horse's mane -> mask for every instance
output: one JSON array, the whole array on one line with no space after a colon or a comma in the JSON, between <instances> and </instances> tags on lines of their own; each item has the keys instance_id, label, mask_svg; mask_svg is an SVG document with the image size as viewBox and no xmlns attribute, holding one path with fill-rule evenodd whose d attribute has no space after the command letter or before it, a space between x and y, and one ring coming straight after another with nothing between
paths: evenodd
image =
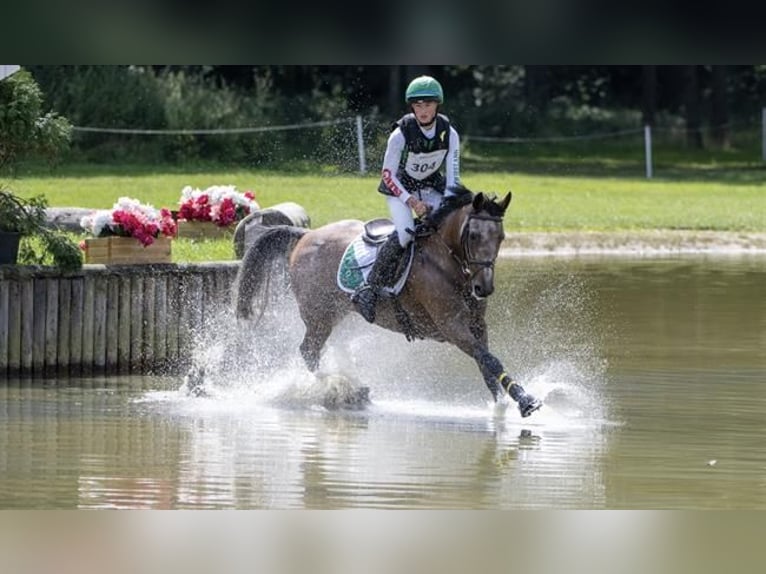
<instances>
[{"instance_id":1,"label":"horse's mane","mask_svg":"<svg viewBox=\"0 0 766 574\"><path fill-rule=\"evenodd\" d=\"M474 195L471 191L464 187L455 187L450 189L451 195L445 196L438 208L428 215L428 223L436 229L440 225L449 214L466 205L470 204L473 200Z\"/></svg>"},{"instance_id":2,"label":"horse's mane","mask_svg":"<svg viewBox=\"0 0 766 574\"><path fill-rule=\"evenodd\" d=\"M436 210L428 216L428 222L435 227L439 226L449 214L471 203L477 194L462 186L450 188L451 195L445 196L437 210ZM482 205L482 210L486 211L490 216L501 217L504 215L504 209L495 201L497 196L484 194L486 199Z\"/></svg>"}]
</instances>

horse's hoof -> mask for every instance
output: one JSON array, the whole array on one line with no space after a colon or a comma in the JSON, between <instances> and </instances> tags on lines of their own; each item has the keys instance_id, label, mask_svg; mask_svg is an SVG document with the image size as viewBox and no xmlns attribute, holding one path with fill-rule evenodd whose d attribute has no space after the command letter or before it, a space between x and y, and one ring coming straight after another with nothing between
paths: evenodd
<instances>
[{"instance_id":1,"label":"horse's hoof","mask_svg":"<svg viewBox=\"0 0 766 574\"><path fill-rule=\"evenodd\" d=\"M205 376L205 371L204 367L197 367L199 368L192 367L184 378L184 382L182 386L188 394L194 397L206 397L207 393L204 388Z\"/></svg>"},{"instance_id":2,"label":"horse's hoof","mask_svg":"<svg viewBox=\"0 0 766 574\"><path fill-rule=\"evenodd\" d=\"M523 418L526 418L539 409L540 409L543 403L538 399L531 395L526 394L519 398L518 405L520 413Z\"/></svg>"},{"instance_id":3,"label":"horse's hoof","mask_svg":"<svg viewBox=\"0 0 766 574\"><path fill-rule=\"evenodd\" d=\"M354 394L353 399L349 404L350 407L356 409L363 409L371 404L370 395L370 388L366 386L356 388L356 392Z\"/></svg>"},{"instance_id":4,"label":"horse's hoof","mask_svg":"<svg viewBox=\"0 0 766 574\"><path fill-rule=\"evenodd\" d=\"M329 410L339 410L343 409L352 410L362 410L371 404L369 387L363 386L352 388L340 388L336 387L327 390L321 400L322 406Z\"/></svg>"}]
</instances>

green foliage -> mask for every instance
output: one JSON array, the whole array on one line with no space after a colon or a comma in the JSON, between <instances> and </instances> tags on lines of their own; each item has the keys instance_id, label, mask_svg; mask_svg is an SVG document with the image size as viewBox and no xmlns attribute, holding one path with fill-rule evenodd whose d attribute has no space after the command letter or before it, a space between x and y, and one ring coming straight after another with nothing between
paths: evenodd
<instances>
[{"instance_id":1,"label":"green foliage","mask_svg":"<svg viewBox=\"0 0 766 574\"><path fill-rule=\"evenodd\" d=\"M65 271L74 271L82 266L82 254L77 244L68 236L57 233L46 227L46 212L47 202L43 196L35 196L29 199L24 199L7 190L0 189L0 231L20 233L22 240L19 251L19 263L54 265Z\"/></svg>"},{"instance_id":2,"label":"green foliage","mask_svg":"<svg viewBox=\"0 0 766 574\"><path fill-rule=\"evenodd\" d=\"M31 153L40 156L54 163L68 147L71 136L71 126L67 119L52 112L43 114L42 109L43 95L38 85L27 70L21 70L0 82L0 151L0 168L11 166L20 158Z\"/></svg>"},{"instance_id":3,"label":"green foliage","mask_svg":"<svg viewBox=\"0 0 766 574\"><path fill-rule=\"evenodd\" d=\"M406 66L185 66L29 66L48 98L48 103L78 126L172 130L266 127L348 118L360 112L365 119L365 137L369 159L381 157L390 122L406 110L401 97L414 71ZM446 99L445 111L462 134L535 139L606 133L642 128L643 111L649 105L656 129L685 129L685 66L644 66L454 65L428 67L426 71L443 83ZM305 163L330 165L339 173L356 170L356 143L353 122L327 127L282 131L217 134L117 134L76 131L74 141L78 161L117 163L215 162L220 165L276 168ZM766 75L765 65L725 66L723 92L712 89L713 66L696 65L704 127L715 121L711 113L714 92L726 98L729 130L759 126ZM645 73L650 68L656 81L653 99L644 96ZM717 144L712 137L705 144Z\"/></svg>"},{"instance_id":4,"label":"green foliage","mask_svg":"<svg viewBox=\"0 0 766 574\"><path fill-rule=\"evenodd\" d=\"M7 190L0 189L0 231L11 232L17 232L24 236L32 235L45 224L45 217L46 199L42 196L36 196L29 199L24 199Z\"/></svg>"},{"instance_id":5,"label":"green foliage","mask_svg":"<svg viewBox=\"0 0 766 574\"><path fill-rule=\"evenodd\" d=\"M35 66L32 71L48 89L50 103L80 126L111 128L177 130L203 130L269 126L337 119L347 114L347 104L339 85L331 94L321 94L316 90L297 95L283 95L275 88L268 68L253 74L251 90L231 85L209 73L210 67L192 71L182 68L156 69L142 66L87 66L57 67ZM78 132L74 142L76 151L81 159L105 163L124 162L184 162L212 160L220 164L255 165L273 164L286 157L316 156L322 159L336 155L338 127L291 131L274 131L219 135L181 134L150 135ZM344 126L345 132L351 134L351 128Z\"/></svg>"}]
</instances>

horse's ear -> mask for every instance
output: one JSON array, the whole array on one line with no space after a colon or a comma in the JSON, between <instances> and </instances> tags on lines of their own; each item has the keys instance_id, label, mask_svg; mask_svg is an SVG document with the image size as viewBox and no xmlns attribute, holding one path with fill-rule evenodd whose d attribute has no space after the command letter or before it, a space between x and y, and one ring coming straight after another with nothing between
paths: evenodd
<instances>
[{"instance_id":1,"label":"horse's ear","mask_svg":"<svg viewBox=\"0 0 766 574\"><path fill-rule=\"evenodd\" d=\"M472 203L474 211L477 212L481 211L483 207L486 198L482 192L478 192L474 197Z\"/></svg>"},{"instance_id":2,"label":"horse's ear","mask_svg":"<svg viewBox=\"0 0 766 574\"><path fill-rule=\"evenodd\" d=\"M502 210L504 214L511 201L512 197L512 193L510 190L499 204L499 206Z\"/></svg>"}]
</instances>

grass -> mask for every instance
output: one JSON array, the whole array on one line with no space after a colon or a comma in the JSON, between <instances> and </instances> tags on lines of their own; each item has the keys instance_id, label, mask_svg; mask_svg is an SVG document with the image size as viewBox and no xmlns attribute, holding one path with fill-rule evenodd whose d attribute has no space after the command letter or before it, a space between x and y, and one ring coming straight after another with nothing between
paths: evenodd
<instances>
[{"instance_id":1,"label":"grass","mask_svg":"<svg viewBox=\"0 0 766 574\"><path fill-rule=\"evenodd\" d=\"M631 231L673 229L766 232L766 168L753 151L713 155L701 153L680 157L674 149L656 152L655 177L649 180L644 177L643 156L632 147L611 146L609 154L583 146L563 152L538 146L533 150L518 147L488 146L471 142L465 147L462 180L471 190L502 194L511 189L515 196L506 219L507 231ZM366 219L388 215L383 197L377 193L378 175L341 174L330 168L283 170L232 168L217 165L175 166L66 164L52 170L26 166L1 183L25 197L43 194L51 206L109 208L119 196L130 196L159 207L175 207L184 185L203 188L213 184L232 183L242 190L253 189L262 208L289 201L304 206L314 227L345 218ZM227 260L234 255L228 240L196 243L180 239L174 248L174 261Z\"/></svg>"}]
</instances>

